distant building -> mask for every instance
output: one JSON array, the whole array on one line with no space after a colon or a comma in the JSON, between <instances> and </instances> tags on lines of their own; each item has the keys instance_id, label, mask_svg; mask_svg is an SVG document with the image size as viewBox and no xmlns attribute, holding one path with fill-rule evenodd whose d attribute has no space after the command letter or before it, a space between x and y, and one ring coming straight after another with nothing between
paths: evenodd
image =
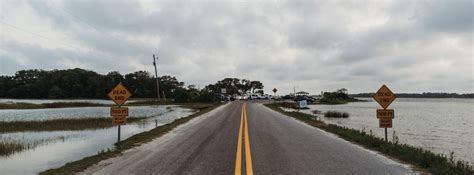
<instances>
[{"instance_id":1,"label":"distant building","mask_svg":"<svg viewBox=\"0 0 474 175\"><path fill-rule=\"evenodd\" d=\"M308 92L300 91L301 92L296 92L296 96L307 96L310 94Z\"/></svg>"}]
</instances>

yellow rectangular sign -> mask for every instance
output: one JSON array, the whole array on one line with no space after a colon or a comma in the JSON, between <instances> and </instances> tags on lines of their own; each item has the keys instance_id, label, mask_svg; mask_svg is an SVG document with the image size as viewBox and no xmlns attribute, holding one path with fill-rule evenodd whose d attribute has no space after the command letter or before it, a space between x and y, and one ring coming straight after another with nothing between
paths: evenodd
<instances>
[{"instance_id":1,"label":"yellow rectangular sign","mask_svg":"<svg viewBox=\"0 0 474 175\"><path fill-rule=\"evenodd\" d=\"M377 109L376 115L377 113L377 118L388 118L393 119L394 117L394 110L392 109Z\"/></svg>"},{"instance_id":2,"label":"yellow rectangular sign","mask_svg":"<svg viewBox=\"0 0 474 175\"><path fill-rule=\"evenodd\" d=\"M392 119L390 118L379 118L379 128L392 128Z\"/></svg>"},{"instance_id":3,"label":"yellow rectangular sign","mask_svg":"<svg viewBox=\"0 0 474 175\"><path fill-rule=\"evenodd\" d=\"M128 108L129 107L111 107L110 110L110 115L113 116L128 116L129 111Z\"/></svg>"},{"instance_id":4,"label":"yellow rectangular sign","mask_svg":"<svg viewBox=\"0 0 474 175\"><path fill-rule=\"evenodd\" d=\"M113 116L112 123L115 125L122 125L126 124L126 117L124 116Z\"/></svg>"}]
</instances>

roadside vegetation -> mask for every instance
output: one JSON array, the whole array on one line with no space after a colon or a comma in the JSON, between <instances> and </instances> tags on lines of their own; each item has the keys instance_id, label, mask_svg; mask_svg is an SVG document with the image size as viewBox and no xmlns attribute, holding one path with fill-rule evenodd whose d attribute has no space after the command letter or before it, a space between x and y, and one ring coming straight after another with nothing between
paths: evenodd
<instances>
[{"instance_id":1,"label":"roadside vegetation","mask_svg":"<svg viewBox=\"0 0 474 175\"><path fill-rule=\"evenodd\" d=\"M371 132L369 133L331 124L327 124L321 121L316 120L316 117L312 115L298 112L287 112L281 109L279 104L275 103L271 104L264 104L268 107L283 114L300 120L310 125L335 134L344 139L361 145L369 149L374 150L402 161L416 166L426 170L433 174L447 175L448 174L461 174L470 175L474 174L474 169L468 162L455 160L452 153L448 158L446 155L436 154L428 150L411 146L407 144L402 144L398 142L398 138L393 139L392 142L386 142L381 138L374 136Z\"/></svg>"},{"instance_id":2,"label":"roadside vegetation","mask_svg":"<svg viewBox=\"0 0 474 175\"><path fill-rule=\"evenodd\" d=\"M188 104L182 105L194 109L198 109L198 112L187 117L182 118L174 120L173 122L165 125L163 125L149 131L140 133L117 143L115 149L104 150L93 156L87 157L77 161L68 163L61 167L60 168L52 169L39 173L43 175L58 174L58 175L73 174L82 171L91 166L103 160L117 156L121 155L123 151L140 145L151 141L167 133L178 126L187 122L192 119L210 111L214 109L220 105L218 104L203 104Z\"/></svg>"}]
</instances>

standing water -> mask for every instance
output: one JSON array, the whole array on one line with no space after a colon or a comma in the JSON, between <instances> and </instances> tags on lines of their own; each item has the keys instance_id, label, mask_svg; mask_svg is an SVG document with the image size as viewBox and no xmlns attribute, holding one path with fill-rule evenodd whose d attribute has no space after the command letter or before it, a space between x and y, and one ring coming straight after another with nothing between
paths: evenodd
<instances>
[{"instance_id":1,"label":"standing water","mask_svg":"<svg viewBox=\"0 0 474 175\"><path fill-rule=\"evenodd\" d=\"M440 154L448 155L453 151L456 159L468 161L472 164L474 163L474 99L432 99L410 98L398 98L388 107L395 110L395 117L393 121L393 128L388 128L389 140L393 140L394 136L398 137L400 142L427 149ZM341 105L310 105L310 110L318 110L323 112L330 111L335 111L346 112L350 114L350 118L328 118L322 117L325 122L368 132L372 131L375 136L384 137L384 132L382 128L378 128L378 120L376 117L376 109L381 108L376 102L369 99L363 99L371 102L358 102ZM311 112L307 110L305 112Z\"/></svg>"},{"instance_id":2,"label":"standing water","mask_svg":"<svg viewBox=\"0 0 474 175\"><path fill-rule=\"evenodd\" d=\"M20 142L33 142L39 140L48 140L43 144L41 144L35 148L4 157L0 156L0 175L35 174L48 169L56 168L61 166L68 162L79 160L85 157L97 154L100 151L113 148L113 144L117 141L117 126L112 128L93 130L71 131L35 132L24 132L0 134L0 139L16 140ZM157 120L159 126L170 123L176 119L188 116L194 112L194 110L177 107L173 107L163 114L161 108L153 108L159 112L159 115L148 118L141 122L124 125L121 128L121 139L123 140L136 134L150 130L155 128L155 120Z\"/></svg>"}]
</instances>

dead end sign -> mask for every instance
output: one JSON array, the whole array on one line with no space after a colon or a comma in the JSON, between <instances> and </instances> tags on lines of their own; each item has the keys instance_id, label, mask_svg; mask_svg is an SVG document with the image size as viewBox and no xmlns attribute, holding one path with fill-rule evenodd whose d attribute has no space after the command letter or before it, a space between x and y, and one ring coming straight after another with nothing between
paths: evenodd
<instances>
[{"instance_id":1,"label":"dead end sign","mask_svg":"<svg viewBox=\"0 0 474 175\"><path fill-rule=\"evenodd\" d=\"M122 83L119 83L117 86L108 93L108 97L110 97L116 104L120 106L124 104L128 98L132 95Z\"/></svg>"},{"instance_id":2,"label":"dead end sign","mask_svg":"<svg viewBox=\"0 0 474 175\"><path fill-rule=\"evenodd\" d=\"M394 101L396 97L394 93L385 85L381 85L383 86L374 94L373 99L379 103L383 109L385 109Z\"/></svg>"}]
</instances>

